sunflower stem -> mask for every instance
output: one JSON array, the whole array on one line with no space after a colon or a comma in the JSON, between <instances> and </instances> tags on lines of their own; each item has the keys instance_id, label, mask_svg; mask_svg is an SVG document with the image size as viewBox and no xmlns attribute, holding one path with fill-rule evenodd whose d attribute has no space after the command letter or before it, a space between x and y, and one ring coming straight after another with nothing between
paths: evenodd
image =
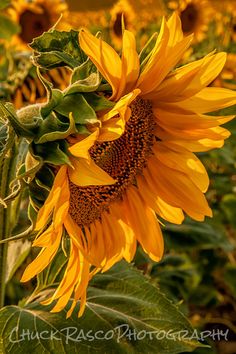
<instances>
[{"instance_id":1,"label":"sunflower stem","mask_svg":"<svg viewBox=\"0 0 236 354\"><path fill-rule=\"evenodd\" d=\"M16 153L15 144L10 148L1 163L0 170L0 195L3 200L9 193L10 189L9 186L12 178L15 173L15 157L14 159ZM4 307L5 297L5 286L6 288L5 280L6 276L7 256L7 247L8 247L7 243L2 243L4 244L0 244L0 308ZM11 202L7 207L3 204L0 204L0 242L8 238L11 232Z\"/></svg>"},{"instance_id":2,"label":"sunflower stem","mask_svg":"<svg viewBox=\"0 0 236 354\"><path fill-rule=\"evenodd\" d=\"M7 249L7 244L4 244L0 246L0 307L1 309L4 305L5 291L6 257ZM3 199L7 194L9 182L8 184L8 177L10 161L9 156L8 156L2 161L1 172L1 181L0 190L1 198ZM7 236L6 234L8 221L7 218L9 214L8 210L4 205L0 205L0 240L4 240Z\"/></svg>"}]
</instances>

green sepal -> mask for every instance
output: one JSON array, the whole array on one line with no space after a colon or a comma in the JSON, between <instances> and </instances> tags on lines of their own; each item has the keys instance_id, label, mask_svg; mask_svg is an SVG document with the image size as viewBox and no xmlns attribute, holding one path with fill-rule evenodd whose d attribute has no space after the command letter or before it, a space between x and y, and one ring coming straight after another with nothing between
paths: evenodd
<instances>
[{"instance_id":1,"label":"green sepal","mask_svg":"<svg viewBox=\"0 0 236 354\"><path fill-rule=\"evenodd\" d=\"M60 104L60 103L63 99L63 92L58 89L51 89L50 93L50 97L47 103L43 105L42 106L40 111L42 118L46 118L56 106Z\"/></svg>"},{"instance_id":2,"label":"green sepal","mask_svg":"<svg viewBox=\"0 0 236 354\"><path fill-rule=\"evenodd\" d=\"M69 155L68 148L68 143L64 140L60 140L58 141L48 142L41 144L36 144L32 142L31 147L31 151L32 155L37 159L40 158L45 162L43 163L47 163L55 165L64 165L66 164L72 167L70 160L68 156Z\"/></svg>"},{"instance_id":3,"label":"green sepal","mask_svg":"<svg viewBox=\"0 0 236 354\"><path fill-rule=\"evenodd\" d=\"M48 98L50 99L52 95L53 85L53 84L44 77L41 72L39 67L36 66L36 73L39 79L43 85L46 91L47 95Z\"/></svg>"},{"instance_id":4,"label":"green sepal","mask_svg":"<svg viewBox=\"0 0 236 354\"><path fill-rule=\"evenodd\" d=\"M70 32L60 31L54 29L47 32L45 32L40 36L34 39L30 46L34 49L36 53L34 59L35 64L39 66L47 69L54 68L60 66L68 66L74 68L82 64L86 59L85 55L81 49L78 42L78 31L71 30Z\"/></svg>"},{"instance_id":5,"label":"green sepal","mask_svg":"<svg viewBox=\"0 0 236 354\"><path fill-rule=\"evenodd\" d=\"M53 183L55 177L52 171L47 165L43 165L43 167L38 171L33 180L29 185L30 199L32 205L34 209L39 209L43 204L47 198Z\"/></svg>"},{"instance_id":6,"label":"green sepal","mask_svg":"<svg viewBox=\"0 0 236 354\"><path fill-rule=\"evenodd\" d=\"M106 97L102 95L98 95L97 93L84 93L84 97L88 103L94 110L96 112L112 109L114 107L115 103L105 98Z\"/></svg>"},{"instance_id":7,"label":"green sepal","mask_svg":"<svg viewBox=\"0 0 236 354\"><path fill-rule=\"evenodd\" d=\"M33 204L35 205L36 203L37 207L40 206L40 202L42 203L46 200L48 195L48 191L46 189L39 185L37 180L35 178L29 185L29 189L30 195L33 200Z\"/></svg>"},{"instance_id":8,"label":"green sepal","mask_svg":"<svg viewBox=\"0 0 236 354\"><path fill-rule=\"evenodd\" d=\"M84 62L79 66L74 69L71 78L71 82L72 84L80 80L83 80L87 78L92 73L97 72L97 68L96 67L91 61L88 57L87 60Z\"/></svg>"},{"instance_id":9,"label":"green sepal","mask_svg":"<svg viewBox=\"0 0 236 354\"><path fill-rule=\"evenodd\" d=\"M61 139L65 139L66 138L70 135L78 132L77 131L75 124L74 119L72 114L69 114L69 123L62 123L53 111L45 120L43 120L39 128L38 134L34 141L36 144L40 144Z\"/></svg>"},{"instance_id":10,"label":"green sepal","mask_svg":"<svg viewBox=\"0 0 236 354\"><path fill-rule=\"evenodd\" d=\"M42 168L38 171L35 177L37 181L37 182L41 187L45 189L49 192L53 184L55 177L55 176L52 170L48 165L44 164Z\"/></svg>"},{"instance_id":11,"label":"green sepal","mask_svg":"<svg viewBox=\"0 0 236 354\"><path fill-rule=\"evenodd\" d=\"M69 94L71 95L64 96L63 100L59 106L55 107L55 111L60 114L64 116L69 117L71 111L76 124L93 124L99 122L99 120L98 120L95 112L85 99L84 95L80 94Z\"/></svg>"},{"instance_id":12,"label":"green sepal","mask_svg":"<svg viewBox=\"0 0 236 354\"><path fill-rule=\"evenodd\" d=\"M36 209L30 196L30 201L28 207L28 217L32 224L35 225L38 213L38 209L37 211Z\"/></svg>"},{"instance_id":13,"label":"green sepal","mask_svg":"<svg viewBox=\"0 0 236 354\"><path fill-rule=\"evenodd\" d=\"M0 105L5 115L10 122L17 135L21 137L32 138L34 137L37 132L40 122L41 118L36 115L36 113L31 115L31 121L26 123L26 122L21 121L18 116L13 105L13 104L6 102L8 103L2 104L0 102Z\"/></svg>"},{"instance_id":14,"label":"green sepal","mask_svg":"<svg viewBox=\"0 0 236 354\"><path fill-rule=\"evenodd\" d=\"M10 125L8 121L2 121L0 118L0 164L9 150L13 145L14 143L15 135L14 131ZM0 108L0 114L1 112L1 106Z\"/></svg>"},{"instance_id":15,"label":"green sepal","mask_svg":"<svg viewBox=\"0 0 236 354\"><path fill-rule=\"evenodd\" d=\"M98 72L97 73L93 72L95 73L91 73L87 78L80 80L76 81L67 88L67 90L65 90L65 95L66 95L83 92L92 92L96 91L100 84L101 80L101 78Z\"/></svg>"}]
</instances>

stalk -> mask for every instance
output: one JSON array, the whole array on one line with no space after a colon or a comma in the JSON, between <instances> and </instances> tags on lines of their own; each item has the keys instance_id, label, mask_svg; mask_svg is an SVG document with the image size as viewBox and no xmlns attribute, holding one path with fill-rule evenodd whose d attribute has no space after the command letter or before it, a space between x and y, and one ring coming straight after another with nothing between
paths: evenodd
<instances>
[{"instance_id":1,"label":"stalk","mask_svg":"<svg viewBox=\"0 0 236 354\"><path fill-rule=\"evenodd\" d=\"M9 186L13 176L15 175L15 143L7 153L2 162L0 168L0 195L3 200L9 194L10 190ZM5 295L5 289L6 285L5 283L7 260L7 250L8 246L7 242L0 245L0 308L4 307ZM9 203L7 208L0 204L0 241L6 240L11 234L11 203Z\"/></svg>"},{"instance_id":2,"label":"stalk","mask_svg":"<svg viewBox=\"0 0 236 354\"><path fill-rule=\"evenodd\" d=\"M7 248L7 244L3 244L1 245L0 246L0 307L1 309L4 305L5 293L5 280L6 268ZM7 196L9 185L8 177L10 165L10 159L9 155L7 156L6 156L2 162L1 170L0 183L0 194L2 199ZM8 221L9 213L8 209L6 208L2 205L0 205L0 240L3 240L7 238Z\"/></svg>"}]
</instances>

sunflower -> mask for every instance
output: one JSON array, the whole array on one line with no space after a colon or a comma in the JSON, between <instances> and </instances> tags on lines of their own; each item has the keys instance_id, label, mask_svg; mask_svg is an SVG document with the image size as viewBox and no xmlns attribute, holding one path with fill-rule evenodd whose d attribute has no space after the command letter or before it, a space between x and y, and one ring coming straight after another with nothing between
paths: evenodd
<instances>
[{"instance_id":1,"label":"sunflower","mask_svg":"<svg viewBox=\"0 0 236 354\"><path fill-rule=\"evenodd\" d=\"M134 22L137 21L137 15L134 11L128 0L119 0L113 7L110 11L110 32L112 43L118 48L120 48L122 44L122 19L123 17L124 24L126 29L134 31Z\"/></svg>"},{"instance_id":2,"label":"sunflower","mask_svg":"<svg viewBox=\"0 0 236 354\"><path fill-rule=\"evenodd\" d=\"M151 22L155 21L158 17L163 15L165 10L164 11L164 7L163 0L129 0L130 5L136 13L144 26Z\"/></svg>"},{"instance_id":3,"label":"sunflower","mask_svg":"<svg viewBox=\"0 0 236 354\"><path fill-rule=\"evenodd\" d=\"M66 1L69 9L69 11L82 13L84 12L85 13L88 11L94 12L98 12L101 10L109 10L113 5L116 0L111 0L93 1L95 0L80 1L68 0Z\"/></svg>"},{"instance_id":4,"label":"sunflower","mask_svg":"<svg viewBox=\"0 0 236 354\"><path fill-rule=\"evenodd\" d=\"M232 42L236 42L236 5L235 1L232 1L226 0L223 2L218 0L212 0L212 6L215 12L214 18L216 23L216 32L218 36L220 36L221 43L224 47L228 47L231 43Z\"/></svg>"},{"instance_id":5,"label":"sunflower","mask_svg":"<svg viewBox=\"0 0 236 354\"><path fill-rule=\"evenodd\" d=\"M208 0L179 0L177 1L169 1L168 5L169 9L177 11L180 17L182 25L182 29L185 35L192 33L194 33L194 41L198 42L204 40L208 27L209 23L212 19L212 9Z\"/></svg>"},{"instance_id":6,"label":"sunflower","mask_svg":"<svg viewBox=\"0 0 236 354\"><path fill-rule=\"evenodd\" d=\"M11 18L15 22L20 25L21 29L20 33L12 38L12 45L16 45L20 49L29 49L28 44L36 37L47 31L57 22L61 15L61 14L66 15L67 13L67 6L65 2L60 0L34 0L30 1L24 0L13 0L10 7L7 9L7 13ZM58 28L63 29L68 29L68 25L62 19L59 23Z\"/></svg>"},{"instance_id":7,"label":"sunflower","mask_svg":"<svg viewBox=\"0 0 236 354\"><path fill-rule=\"evenodd\" d=\"M163 254L163 240L160 225L161 219L177 224L181 224L185 213L195 220L203 221L205 216L213 216L204 195L209 185L208 173L193 152L205 151L222 146L230 132L218 126L230 120L234 116L216 116L204 114L236 104L236 93L227 89L207 87L221 71L226 59L225 53L211 54L202 59L173 70L192 41L192 35L183 38L180 19L174 13L168 21L163 19L160 32L150 53L141 63L136 50L135 36L126 29L123 34L123 48L121 57L105 42L84 30L80 31L79 40L80 46L110 85L111 89L110 101L114 102L114 107L98 116L101 125L90 127L91 134L86 137L71 137L69 146L71 166L61 165L57 172L53 185L48 197L37 215L36 229L39 233L32 245L42 248L38 256L26 269L22 277L22 281L27 281L46 268L56 254L66 229L70 242L70 254L64 276L52 297L42 303L49 304L56 300L52 312L61 311L72 297L73 301L67 315L70 316L78 300L80 300L79 316L83 313L86 302L86 290L90 279L99 271L105 272L115 263L123 258L129 262L133 259L136 249L137 240L152 260L159 261Z\"/></svg>"},{"instance_id":8,"label":"sunflower","mask_svg":"<svg viewBox=\"0 0 236 354\"><path fill-rule=\"evenodd\" d=\"M74 11L68 12L67 17L66 15L65 20L73 29L78 29L82 27L86 27L96 32L96 31L100 30L104 27L107 27L107 13L105 9L100 9L102 10L94 11L84 11L78 12Z\"/></svg>"}]
</instances>

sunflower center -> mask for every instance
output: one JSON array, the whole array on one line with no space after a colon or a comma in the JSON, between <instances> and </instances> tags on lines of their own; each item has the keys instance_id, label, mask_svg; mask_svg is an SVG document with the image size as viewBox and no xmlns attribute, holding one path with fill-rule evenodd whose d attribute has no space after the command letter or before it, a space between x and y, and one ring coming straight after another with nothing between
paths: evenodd
<instances>
[{"instance_id":1,"label":"sunflower center","mask_svg":"<svg viewBox=\"0 0 236 354\"><path fill-rule=\"evenodd\" d=\"M26 43L30 43L36 37L40 36L41 34L49 29L51 25L50 17L47 11L45 10L41 13L35 13L29 10L25 10L21 15L19 21L21 28L20 38Z\"/></svg>"},{"instance_id":2,"label":"sunflower center","mask_svg":"<svg viewBox=\"0 0 236 354\"><path fill-rule=\"evenodd\" d=\"M69 212L74 220L79 226L88 225L100 217L102 212L108 209L111 202L122 198L122 195L129 185L134 184L137 175L142 173L148 158L152 152L152 147L154 140L154 133L155 123L151 104L149 101L137 98L130 107L132 112L129 121L127 122L125 131L119 139L112 141L100 143L96 143L90 150L90 154L95 163L116 180L116 184L104 186L97 186L79 187L70 182L70 207Z\"/></svg>"},{"instance_id":3,"label":"sunflower center","mask_svg":"<svg viewBox=\"0 0 236 354\"><path fill-rule=\"evenodd\" d=\"M182 25L182 29L184 33L188 33L193 31L195 27L198 17L198 11L196 7L194 4L190 4L181 12L180 17Z\"/></svg>"},{"instance_id":4,"label":"sunflower center","mask_svg":"<svg viewBox=\"0 0 236 354\"><path fill-rule=\"evenodd\" d=\"M123 19L125 27L126 27L126 21L125 14L123 13L117 13L116 16L116 18L113 25L113 30L116 36L118 37L122 37L122 17L123 15Z\"/></svg>"}]
</instances>

